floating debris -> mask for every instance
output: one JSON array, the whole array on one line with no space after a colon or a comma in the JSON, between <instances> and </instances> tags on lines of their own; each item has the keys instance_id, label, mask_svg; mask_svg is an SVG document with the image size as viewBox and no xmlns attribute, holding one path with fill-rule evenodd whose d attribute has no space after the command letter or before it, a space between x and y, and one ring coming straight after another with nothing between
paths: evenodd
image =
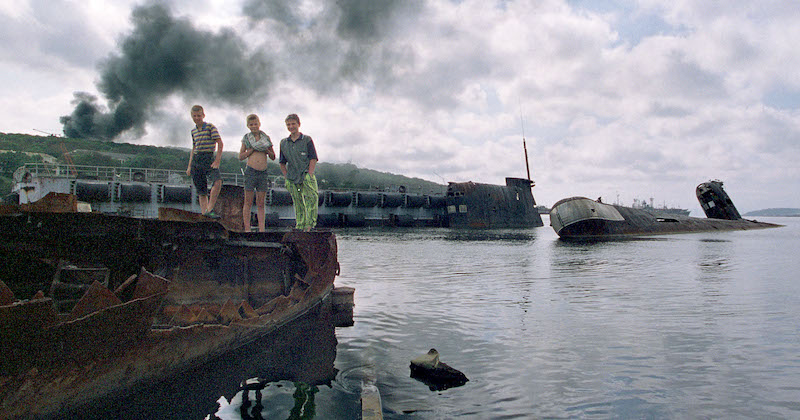
<instances>
[{"instance_id":1,"label":"floating debris","mask_svg":"<svg viewBox=\"0 0 800 420\"><path fill-rule=\"evenodd\" d=\"M432 348L426 353L412 360L410 365L411 377L417 379L425 384L433 391L439 391L463 385L468 382L468 378L463 373L439 360L439 354L437 350Z\"/></svg>"}]
</instances>

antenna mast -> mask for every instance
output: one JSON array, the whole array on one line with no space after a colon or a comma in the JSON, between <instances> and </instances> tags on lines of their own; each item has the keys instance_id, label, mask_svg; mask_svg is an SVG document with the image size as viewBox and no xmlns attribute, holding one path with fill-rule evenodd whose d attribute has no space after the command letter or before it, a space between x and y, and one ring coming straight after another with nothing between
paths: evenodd
<instances>
[{"instance_id":1,"label":"antenna mast","mask_svg":"<svg viewBox=\"0 0 800 420\"><path fill-rule=\"evenodd\" d=\"M532 189L535 183L532 180L530 175L529 162L528 156L525 136L524 131L524 121L522 115L521 108L520 104L520 118L522 131L523 147L524 151L526 168L528 182L529 181Z\"/></svg>"}]
</instances>

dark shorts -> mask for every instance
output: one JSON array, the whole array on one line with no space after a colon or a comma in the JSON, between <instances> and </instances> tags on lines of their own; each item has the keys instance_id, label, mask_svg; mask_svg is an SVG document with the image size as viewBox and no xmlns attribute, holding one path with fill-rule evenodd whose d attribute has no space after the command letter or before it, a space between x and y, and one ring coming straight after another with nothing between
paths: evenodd
<instances>
[{"instance_id":1,"label":"dark shorts","mask_svg":"<svg viewBox=\"0 0 800 420\"><path fill-rule=\"evenodd\" d=\"M260 192L267 192L270 186L270 182L267 174L267 170L259 171L247 165L244 174L245 181L244 186L245 191L250 191L254 190Z\"/></svg>"},{"instance_id":2,"label":"dark shorts","mask_svg":"<svg viewBox=\"0 0 800 420\"><path fill-rule=\"evenodd\" d=\"M211 181L212 185L222 178L218 168L210 168L214 160L214 153L196 153L192 161L191 175L198 195L208 195L208 181Z\"/></svg>"}]
</instances>

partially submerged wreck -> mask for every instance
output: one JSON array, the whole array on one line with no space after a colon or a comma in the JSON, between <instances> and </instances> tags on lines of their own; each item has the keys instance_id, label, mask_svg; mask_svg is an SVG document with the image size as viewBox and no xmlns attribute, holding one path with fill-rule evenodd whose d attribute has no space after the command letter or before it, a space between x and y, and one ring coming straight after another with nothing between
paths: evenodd
<instances>
[{"instance_id":1,"label":"partially submerged wreck","mask_svg":"<svg viewBox=\"0 0 800 420\"><path fill-rule=\"evenodd\" d=\"M376 226L387 227L524 228L543 226L532 192L533 183L530 179L506 178L506 185L497 185L468 182L450 182L445 193L414 193L401 186L392 191L384 190L319 190L318 226L328 228ZM21 204L34 202L51 192L73 194L94 211L145 218L156 218L163 208L200 212L197 191L183 172L170 170L85 166L72 167L46 164L27 164L15 171L13 193L8 200ZM270 227L287 227L295 225L294 210L289 192L280 186L283 182L276 176L270 180L275 187L268 190L265 201L266 225ZM244 201L242 191L243 175L223 174L223 193L229 196L230 210L235 211L234 204L241 208Z\"/></svg>"},{"instance_id":2,"label":"partially submerged wreck","mask_svg":"<svg viewBox=\"0 0 800 420\"><path fill-rule=\"evenodd\" d=\"M345 313L352 308L352 301L334 303L334 280L339 270L335 235L330 232L298 232L284 229L260 233L235 232L202 216L174 209L162 211L160 219L144 219L80 211L74 195L52 193L31 205L0 205L0 262L6 268L0 272L0 397L0 409L5 417L44 415L79 406L99 397L201 364L263 337L302 315L344 307Z\"/></svg>"},{"instance_id":3,"label":"partially submerged wreck","mask_svg":"<svg viewBox=\"0 0 800 420\"><path fill-rule=\"evenodd\" d=\"M618 239L649 235L714 231L746 230L777 227L781 225L742 219L731 200L723 188L723 183L717 179L697 185L696 195L708 218L698 218L662 212L652 208L633 208L603 203L583 197L574 197L561 200L552 207L550 214L550 224L561 239L595 240Z\"/></svg>"},{"instance_id":4,"label":"partially submerged wreck","mask_svg":"<svg viewBox=\"0 0 800 420\"><path fill-rule=\"evenodd\" d=\"M470 182L458 183L449 183L447 191L447 206L449 226L454 227L489 228L521 228L542 227L543 223L532 194L532 181L528 179L508 177L505 186Z\"/></svg>"}]
</instances>

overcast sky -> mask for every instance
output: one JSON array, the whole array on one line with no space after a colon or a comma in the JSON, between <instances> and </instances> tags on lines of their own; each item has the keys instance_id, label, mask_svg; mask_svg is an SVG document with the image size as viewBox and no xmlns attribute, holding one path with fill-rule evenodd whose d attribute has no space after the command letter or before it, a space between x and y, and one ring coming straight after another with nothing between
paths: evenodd
<instances>
[{"instance_id":1,"label":"overcast sky","mask_svg":"<svg viewBox=\"0 0 800 420\"><path fill-rule=\"evenodd\" d=\"M299 113L303 132L313 136L321 161L356 164L361 167L424 178L435 182L468 181L501 184L506 176L526 177L522 134L526 138L535 198L541 205L577 195L630 205L634 197L691 209L694 215L702 215L693 193L697 183L720 178L741 212L770 207L800 207L800 4L793 1L711 0L571 1L559 0L499 1L279 0L135 2L129 1L0 0L0 132L40 134L34 129L63 135L65 127L82 133L131 143L191 147L189 107L196 102L206 106L206 120L218 125L227 150L238 150L248 113L259 113L264 131L276 140L287 135L283 120L287 113Z\"/></svg>"}]
</instances>

